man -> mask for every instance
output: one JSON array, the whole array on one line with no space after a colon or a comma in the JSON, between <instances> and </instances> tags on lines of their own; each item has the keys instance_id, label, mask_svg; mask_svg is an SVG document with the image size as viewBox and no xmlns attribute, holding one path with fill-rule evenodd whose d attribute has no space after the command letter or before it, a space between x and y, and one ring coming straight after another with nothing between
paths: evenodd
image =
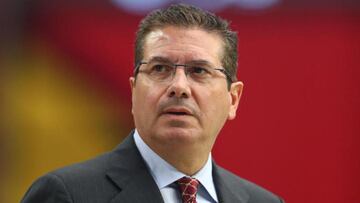
<instances>
[{"instance_id":1,"label":"man","mask_svg":"<svg viewBox=\"0 0 360 203\"><path fill-rule=\"evenodd\" d=\"M236 79L237 61L237 34L229 30L227 22L212 14L194 7L180 4L171 6L167 9L155 11L147 16L141 23L137 33L134 76L129 79L132 92L132 111L136 128L116 149L94 159L52 172L42 177L33 184L21 202L111 202L130 203L187 202L192 203L213 202L268 203L283 202L280 198L254 184L240 178L216 165L211 158L211 151L217 136L227 119L234 119L242 91L243 84Z\"/></svg>"}]
</instances>

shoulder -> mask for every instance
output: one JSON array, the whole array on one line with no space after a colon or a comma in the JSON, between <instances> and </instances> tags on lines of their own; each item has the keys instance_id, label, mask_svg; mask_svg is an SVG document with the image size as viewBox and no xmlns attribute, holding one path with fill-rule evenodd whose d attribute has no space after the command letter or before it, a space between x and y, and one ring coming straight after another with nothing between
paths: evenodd
<instances>
[{"instance_id":1,"label":"shoulder","mask_svg":"<svg viewBox=\"0 0 360 203\"><path fill-rule=\"evenodd\" d=\"M56 176L64 180L77 182L75 181L79 180L88 179L88 177L97 177L97 175L99 175L104 174L108 167L110 160L111 156L111 152L107 152L109 153L106 153L89 160L74 164L49 172L48 176L49 175Z\"/></svg>"},{"instance_id":2,"label":"shoulder","mask_svg":"<svg viewBox=\"0 0 360 203\"><path fill-rule=\"evenodd\" d=\"M239 198L244 199L245 195L247 200L248 198L248 203L279 203L284 202L280 197L267 190L260 186L245 179L240 177L225 169L221 167L217 166L215 168L215 174L219 180L224 185L230 190L231 190L233 194L239 196Z\"/></svg>"},{"instance_id":3,"label":"shoulder","mask_svg":"<svg viewBox=\"0 0 360 203\"><path fill-rule=\"evenodd\" d=\"M81 197L77 194L82 194L86 196L95 191L103 192L103 190L107 190L105 193L115 192L117 190L114 185L110 184L109 183L106 177L106 170L111 157L109 153L107 153L90 160L75 164L49 172L36 180L27 191L21 203L44 202L76 202Z\"/></svg>"},{"instance_id":4,"label":"shoulder","mask_svg":"<svg viewBox=\"0 0 360 203\"><path fill-rule=\"evenodd\" d=\"M46 175L36 180L28 190L25 195L21 201L21 203L49 202L73 202L71 197L64 184L57 176L49 174Z\"/></svg>"}]
</instances>

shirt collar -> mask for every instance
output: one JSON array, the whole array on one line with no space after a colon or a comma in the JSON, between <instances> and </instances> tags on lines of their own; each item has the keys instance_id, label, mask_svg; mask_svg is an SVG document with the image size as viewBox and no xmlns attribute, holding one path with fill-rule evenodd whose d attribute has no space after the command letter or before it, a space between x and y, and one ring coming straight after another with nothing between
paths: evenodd
<instances>
[{"instance_id":1,"label":"shirt collar","mask_svg":"<svg viewBox=\"0 0 360 203\"><path fill-rule=\"evenodd\" d=\"M171 184L186 175L178 170L163 159L152 150L142 139L138 133L138 132L135 128L134 137L135 143L142 156L150 170L150 172L154 179L159 189L161 189ZM206 189L213 199L217 201L217 197L212 175L212 162L211 153L210 153L207 161L201 170L199 171L192 177L197 179L205 189Z\"/></svg>"}]
</instances>

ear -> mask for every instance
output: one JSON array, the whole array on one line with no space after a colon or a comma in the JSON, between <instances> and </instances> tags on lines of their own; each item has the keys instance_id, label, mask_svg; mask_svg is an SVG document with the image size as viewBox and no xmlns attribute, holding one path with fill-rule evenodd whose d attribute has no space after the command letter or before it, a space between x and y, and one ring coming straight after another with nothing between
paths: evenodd
<instances>
[{"instance_id":1,"label":"ear","mask_svg":"<svg viewBox=\"0 0 360 203\"><path fill-rule=\"evenodd\" d=\"M235 118L236 117L236 113L240 99L242 94L243 88L243 83L240 81L232 83L229 91L231 103L230 104L228 119L231 120Z\"/></svg>"},{"instance_id":2,"label":"ear","mask_svg":"<svg viewBox=\"0 0 360 203\"><path fill-rule=\"evenodd\" d=\"M130 77L129 80L131 90L132 98L132 102L133 104L134 96L134 90L133 90L135 87L135 78L134 77ZM131 110L132 114L135 113L133 111L133 107Z\"/></svg>"},{"instance_id":3,"label":"ear","mask_svg":"<svg viewBox=\"0 0 360 203\"><path fill-rule=\"evenodd\" d=\"M135 85L135 78L134 77L130 77L129 80L131 90L133 93L133 89Z\"/></svg>"}]
</instances>

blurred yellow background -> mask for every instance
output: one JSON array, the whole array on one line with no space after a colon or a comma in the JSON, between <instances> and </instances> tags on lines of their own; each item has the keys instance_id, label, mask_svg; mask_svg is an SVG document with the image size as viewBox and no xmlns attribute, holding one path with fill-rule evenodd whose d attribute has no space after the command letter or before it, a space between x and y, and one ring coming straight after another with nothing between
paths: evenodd
<instances>
[{"instance_id":1,"label":"blurred yellow background","mask_svg":"<svg viewBox=\"0 0 360 203\"><path fill-rule=\"evenodd\" d=\"M89 80L70 68L76 65L63 58L48 46L39 40L32 40L25 49L20 50L10 58L3 62L7 68L2 70L1 85L3 91L1 121L3 128L1 134L2 169L0 185L1 187L0 202L18 202L32 182L41 175L62 166L90 158L103 152L111 149L120 142L124 135L128 133L131 127L128 121L123 121L119 115L129 114L130 110L118 108L120 104L115 100L105 99L109 97Z\"/></svg>"}]
</instances>

